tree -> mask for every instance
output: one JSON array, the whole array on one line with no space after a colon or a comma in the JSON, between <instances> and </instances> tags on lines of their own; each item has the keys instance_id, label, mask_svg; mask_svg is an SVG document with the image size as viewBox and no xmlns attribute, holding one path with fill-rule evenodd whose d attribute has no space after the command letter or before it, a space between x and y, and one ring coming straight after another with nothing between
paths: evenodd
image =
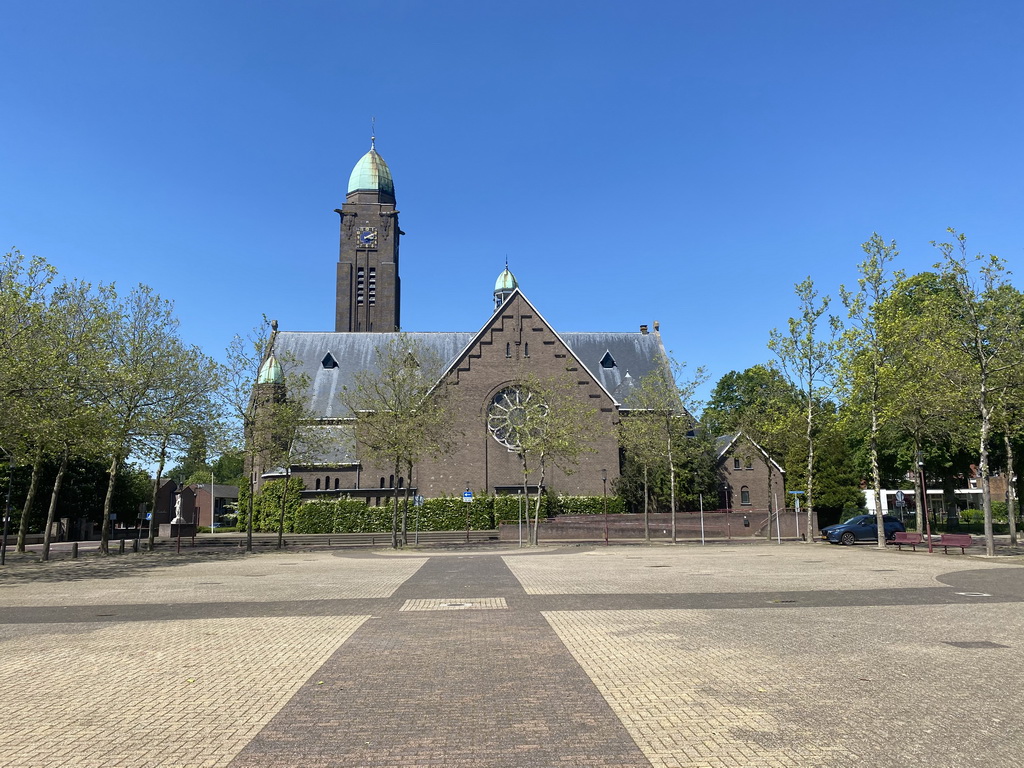
<instances>
[{"instance_id":1,"label":"tree","mask_svg":"<svg viewBox=\"0 0 1024 768\"><path fill-rule=\"evenodd\" d=\"M159 430L157 424L175 405L176 382L182 377L178 367L181 346L177 333L178 322L173 313L173 305L156 294L147 286L139 285L123 300L114 304L114 319L107 340L108 364L96 393L103 410L103 417L107 430L106 439L109 462L109 484L104 502L100 550L108 553L111 505L118 474L129 455L136 450L144 450L144 441Z\"/></svg>"},{"instance_id":2,"label":"tree","mask_svg":"<svg viewBox=\"0 0 1024 768\"><path fill-rule=\"evenodd\" d=\"M650 539L648 508L649 489L648 477L651 467L664 461L668 467L672 540L676 543L676 516L677 506L676 469L682 454L690 453L689 459L696 459L698 451L686 451L688 436L696 422L690 414L695 407L695 393L707 378L703 368L696 369L694 376L688 379L684 377L685 365L669 357L658 360L653 370L641 379L624 398L625 413L619 424L620 443L627 455L643 467L645 541Z\"/></svg>"},{"instance_id":3,"label":"tree","mask_svg":"<svg viewBox=\"0 0 1024 768\"><path fill-rule=\"evenodd\" d=\"M276 321L269 322L264 316L264 322L243 338L236 334L227 351L227 361L218 395L233 442L244 444L247 488L240 488L240 498L246 501L246 551L251 552L254 514L253 504L258 479L269 468L279 465L284 466L286 479L298 446L303 445L312 453L318 446L315 436L304 434L304 428L314 418L304 400L309 381L293 370L292 361L278 358L274 353L277 325ZM279 547L283 535L279 528Z\"/></svg>"},{"instance_id":4,"label":"tree","mask_svg":"<svg viewBox=\"0 0 1024 768\"><path fill-rule=\"evenodd\" d=\"M844 337L844 353L841 357L843 377L847 385L847 407L867 418L869 424L868 439L868 454L877 527L877 547L885 549L886 540L881 499L881 474L879 462L879 438L885 401L893 390L896 368L891 364L890 331L883 309L891 294L894 276L890 276L890 266L899 253L895 241L886 243L876 232L861 247L868 257L857 266L860 273L857 291L840 290L842 300L847 309L850 324ZM896 273L895 280L903 279L902 273Z\"/></svg>"},{"instance_id":5,"label":"tree","mask_svg":"<svg viewBox=\"0 0 1024 768\"><path fill-rule=\"evenodd\" d=\"M793 464L789 459L794 447L799 430L801 399L800 392L771 364L753 366L741 372L732 371L722 377L713 391L703 417L707 428L717 435L741 433L763 450L752 452L765 466L769 481L769 497L770 515L780 513L776 503L777 491L775 484L772 462L777 462L784 468Z\"/></svg>"},{"instance_id":6,"label":"tree","mask_svg":"<svg viewBox=\"0 0 1024 768\"><path fill-rule=\"evenodd\" d=\"M813 541L813 515L814 443L816 431L816 414L820 401L830 395L833 378L833 369L838 347L837 337L841 328L838 318L826 314L831 299L827 296L819 298L812 279L808 278L795 286L800 312L798 317L789 319L788 332L784 334L773 328L768 346L779 359L783 371L792 384L801 392L804 406L805 439L807 452L806 471L806 489L808 542Z\"/></svg>"},{"instance_id":7,"label":"tree","mask_svg":"<svg viewBox=\"0 0 1024 768\"><path fill-rule=\"evenodd\" d=\"M415 339L400 333L385 339L376 349L374 367L355 372L352 385L342 389L341 400L353 418L360 459L364 456L372 463L393 468L392 547L406 544L407 524L404 515L399 537L399 479L407 470L410 485L413 467L426 456L439 456L451 451L453 443L454 418L449 406L446 386L440 379L444 363Z\"/></svg>"},{"instance_id":8,"label":"tree","mask_svg":"<svg viewBox=\"0 0 1024 768\"><path fill-rule=\"evenodd\" d=\"M1022 325L1024 310L1021 294L1009 284L1004 260L994 255L968 255L966 236L950 228L953 242L933 243L943 257L935 266L953 290L937 296L933 306L935 319L942 324L934 338L952 357L950 371L960 386L972 393L978 420L977 441L984 516L984 527L987 555L994 555L989 457L995 399L1000 392L1019 384L1014 372L1024 363L1024 339Z\"/></svg>"},{"instance_id":9,"label":"tree","mask_svg":"<svg viewBox=\"0 0 1024 768\"><path fill-rule=\"evenodd\" d=\"M582 454L592 451L592 444L599 432L598 412L586 399L580 396L574 379L566 376L542 378L532 373L521 373L515 384L498 393L488 408L488 429L495 438L518 456L523 474L523 492L528 508L530 503L529 480L531 473L535 473L537 490L532 527L527 514L529 543L537 545L542 494L549 466L568 474L574 471Z\"/></svg>"}]
</instances>

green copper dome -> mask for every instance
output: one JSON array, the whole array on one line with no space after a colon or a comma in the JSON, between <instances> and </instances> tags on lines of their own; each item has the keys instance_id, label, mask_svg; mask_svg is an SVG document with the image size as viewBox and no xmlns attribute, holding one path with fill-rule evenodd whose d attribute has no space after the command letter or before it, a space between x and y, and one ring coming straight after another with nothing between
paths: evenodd
<instances>
[{"instance_id":1,"label":"green copper dome","mask_svg":"<svg viewBox=\"0 0 1024 768\"><path fill-rule=\"evenodd\" d=\"M504 292L509 292L517 288L518 286L517 280L506 266L502 273L499 275L495 284L494 293Z\"/></svg>"},{"instance_id":2,"label":"green copper dome","mask_svg":"<svg viewBox=\"0 0 1024 768\"><path fill-rule=\"evenodd\" d=\"M384 160L376 151L372 142L370 151L357 162L351 173L348 185L348 193L359 191L375 191L393 197L395 193L391 172Z\"/></svg>"},{"instance_id":3,"label":"green copper dome","mask_svg":"<svg viewBox=\"0 0 1024 768\"><path fill-rule=\"evenodd\" d=\"M275 357L271 354L263 363L260 368L258 373L257 384L283 384L284 380L281 368Z\"/></svg>"}]
</instances>

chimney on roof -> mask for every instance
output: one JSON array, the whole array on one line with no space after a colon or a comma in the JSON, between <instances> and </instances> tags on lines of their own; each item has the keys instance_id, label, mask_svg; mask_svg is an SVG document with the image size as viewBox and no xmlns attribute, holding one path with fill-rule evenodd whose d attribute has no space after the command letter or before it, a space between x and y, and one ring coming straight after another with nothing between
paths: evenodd
<instances>
[{"instance_id":1,"label":"chimney on roof","mask_svg":"<svg viewBox=\"0 0 1024 768\"><path fill-rule=\"evenodd\" d=\"M660 332L660 324L658 321L654 321L653 326L655 332L658 333Z\"/></svg>"},{"instance_id":2,"label":"chimney on roof","mask_svg":"<svg viewBox=\"0 0 1024 768\"><path fill-rule=\"evenodd\" d=\"M646 324L642 324L641 326L640 324L640 331L641 335L647 335L648 333L648 327Z\"/></svg>"}]
</instances>

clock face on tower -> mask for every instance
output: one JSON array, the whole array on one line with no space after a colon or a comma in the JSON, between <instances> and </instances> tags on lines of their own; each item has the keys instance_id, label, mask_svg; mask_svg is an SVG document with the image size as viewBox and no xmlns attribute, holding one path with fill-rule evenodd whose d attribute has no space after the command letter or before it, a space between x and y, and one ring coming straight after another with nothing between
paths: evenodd
<instances>
[{"instance_id":1,"label":"clock face on tower","mask_svg":"<svg viewBox=\"0 0 1024 768\"><path fill-rule=\"evenodd\" d=\"M377 230L373 227L360 227L356 234L357 248L375 249L377 245Z\"/></svg>"}]
</instances>

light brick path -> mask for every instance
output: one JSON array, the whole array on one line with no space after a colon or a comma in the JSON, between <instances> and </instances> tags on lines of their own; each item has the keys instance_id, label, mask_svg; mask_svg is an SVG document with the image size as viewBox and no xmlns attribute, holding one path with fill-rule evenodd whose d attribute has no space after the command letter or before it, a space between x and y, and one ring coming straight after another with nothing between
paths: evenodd
<instances>
[{"instance_id":1,"label":"light brick path","mask_svg":"<svg viewBox=\"0 0 1024 768\"><path fill-rule=\"evenodd\" d=\"M0 688L4 712L0 720L0 766L105 768L109 766L177 766L184 768L224 765L250 741L319 666L367 619L359 616L303 618L298 617L236 620L214 619L179 622L139 622L124 624L53 624L22 627L0 626Z\"/></svg>"}]
</instances>

